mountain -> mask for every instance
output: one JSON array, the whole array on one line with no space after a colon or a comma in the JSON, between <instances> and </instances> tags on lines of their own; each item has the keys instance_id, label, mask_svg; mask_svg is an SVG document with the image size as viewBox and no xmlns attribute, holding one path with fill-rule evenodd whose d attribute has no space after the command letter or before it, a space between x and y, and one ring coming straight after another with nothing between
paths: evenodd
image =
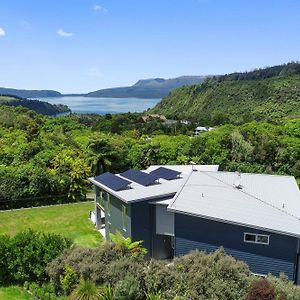
<instances>
[{"instance_id":1,"label":"mountain","mask_svg":"<svg viewBox=\"0 0 300 300\"><path fill-rule=\"evenodd\" d=\"M254 120L276 122L281 119L286 118L300 118L300 63L288 63L288 64L254 70L250 72L236 73L213 77L207 79L201 84L179 88L173 91L152 109L148 112L163 114L169 118L189 119L205 125L212 126L227 123L240 124Z\"/></svg>"},{"instance_id":2,"label":"mountain","mask_svg":"<svg viewBox=\"0 0 300 300\"><path fill-rule=\"evenodd\" d=\"M0 95L9 95L16 96L24 98L35 98L54 97L61 97L64 96L60 93L56 91L50 90L26 90L18 89L6 88L0 87Z\"/></svg>"},{"instance_id":3,"label":"mountain","mask_svg":"<svg viewBox=\"0 0 300 300\"><path fill-rule=\"evenodd\" d=\"M156 78L152 79L140 80L132 86L128 87L122 87L103 89L86 94L85 96L92 97L108 97L125 98L129 97L142 98L161 98L168 95L171 91L179 87L196 84L203 82L208 76L181 76L181 77L170 79Z\"/></svg>"},{"instance_id":4,"label":"mountain","mask_svg":"<svg viewBox=\"0 0 300 300\"><path fill-rule=\"evenodd\" d=\"M36 100L30 100L16 96L5 95L1 95L3 96L0 96L0 105L17 106L21 106L29 109L41 114L46 115L54 115L65 112L69 112L71 111L68 106L60 104L54 104L54 105L47 102Z\"/></svg>"}]
</instances>

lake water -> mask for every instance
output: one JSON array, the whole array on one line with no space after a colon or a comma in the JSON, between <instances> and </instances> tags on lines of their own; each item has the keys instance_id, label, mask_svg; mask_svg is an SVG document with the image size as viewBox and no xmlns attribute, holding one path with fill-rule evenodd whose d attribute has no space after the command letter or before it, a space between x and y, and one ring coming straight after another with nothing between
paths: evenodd
<instances>
[{"instance_id":1,"label":"lake water","mask_svg":"<svg viewBox=\"0 0 300 300\"><path fill-rule=\"evenodd\" d=\"M161 99L151 99L129 98L109 98L74 96L67 96L63 97L57 97L37 98L40 100L48 102L52 104L65 104L71 109L73 113L90 113L99 114L103 115L109 113L113 114L114 113L139 112L145 111L146 109L154 107Z\"/></svg>"}]
</instances>

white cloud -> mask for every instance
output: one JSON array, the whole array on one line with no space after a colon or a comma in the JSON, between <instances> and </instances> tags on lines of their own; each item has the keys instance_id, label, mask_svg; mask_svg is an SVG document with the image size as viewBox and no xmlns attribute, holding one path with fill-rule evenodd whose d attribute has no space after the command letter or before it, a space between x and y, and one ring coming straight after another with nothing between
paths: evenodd
<instances>
[{"instance_id":1,"label":"white cloud","mask_svg":"<svg viewBox=\"0 0 300 300\"><path fill-rule=\"evenodd\" d=\"M108 11L109 10L104 7L99 5L94 5L94 11L98 12L102 12L107 13Z\"/></svg>"},{"instance_id":2,"label":"white cloud","mask_svg":"<svg viewBox=\"0 0 300 300\"><path fill-rule=\"evenodd\" d=\"M62 37L72 37L74 34L70 32L67 32L62 29L58 29L60 30L57 30L57 34Z\"/></svg>"},{"instance_id":3,"label":"white cloud","mask_svg":"<svg viewBox=\"0 0 300 300\"><path fill-rule=\"evenodd\" d=\"M0 37L2 37L6 35L6 33L4 29L0 27Z\"/></svg>"}]
</instances>

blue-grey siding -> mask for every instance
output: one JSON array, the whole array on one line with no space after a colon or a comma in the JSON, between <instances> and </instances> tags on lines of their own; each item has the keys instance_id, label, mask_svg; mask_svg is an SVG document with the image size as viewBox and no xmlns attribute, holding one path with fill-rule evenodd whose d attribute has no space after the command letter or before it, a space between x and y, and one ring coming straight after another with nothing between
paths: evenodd
<instances>
[{"instance_id":1,"label":"blue-grey siding","mask_svg":"<svg viewBox=\"0 0 300 300\"><path fill-rule=\"evenodd\" d=\"M114 233L117 231L121 232L124 237L131 237L131 211L130 206L119 199L112 195L110 195L110 208L108 208L107 194L106 192L104 196L105 210L105 226L106 238L109 239L109 233ZM125 231L123 227L122 210L122 206L123 204L126 208L126 228Z\"/></svg>"},{"instance_id":2,"label":"blue-grey siding","mask_svg":"<svg viewBox=\"0 0 300 300\"><path fill-rule=\"evenodd\" d=\"M131 227L132 239L136 241L143 240L143 247L147 248L149 256L151 256L152 247L152 243L153 217L151 206L148 202L136 202L130 204L131 208Z\"/></svg>"},{"instance_id":3,"label":"blue-grey siding","mask_svg":"<svg viewBox=\"0 0 300 300\"><path fill-rule=\"evenodd\" d=\"M180 214L175 214L175 255L178 256L186 254L192 250L198 249L204 251L210 252L215 250L222 246L224 247L226 252L239 260L245 261L249 266L250 270L255 273L262 274L266 274L271 273L277 276L280 272L284 272L290 279L294 280L295 267L297 254L297 239L295 238L240 226L213 221L197 217ZM244 243L244 232L266 234L270 235L270 244L266 245L249 243Z\"/></svg>"}]
</instances>

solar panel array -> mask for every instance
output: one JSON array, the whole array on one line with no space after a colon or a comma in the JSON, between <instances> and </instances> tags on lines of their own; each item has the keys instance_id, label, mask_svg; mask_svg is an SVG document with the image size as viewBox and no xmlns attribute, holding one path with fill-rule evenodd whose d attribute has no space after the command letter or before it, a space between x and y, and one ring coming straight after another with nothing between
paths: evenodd
<instances>
[{"instance_id":1,"label":"solar panel array","mask_svg":"<svg viewBox=\"0 0 300 300\"><path fill-rule=\"evenodd\" d=\"M107 172L95 177L94 180L102 184L115 191L119 191L128 187L129 184L131 184L131 182L125 179L119 177L109 172Z\"/></svg>"},{"instance_id":2,"label":"solar panel array","mask_svg":"<svg viewBox=\"0 0 300 300\"><path fill-rule=\"evenodd\" d=\"M144 186L148 186L155 183L155 182L158 178L158 177L151 174L146 173L138 170L130 169L120 174L121 176L140 184Z\"/></svg>"},{"instance_id":3,"label":"solar panel array","mask_svg":"<svg viewBox=\"0 0 300 300\"><path fill-rule=\"evenodd\" d=\"M150 174L156 176L158 178L162 178L168 180L176 179L182 173L180 172L163 167L160 167L150 172Z\"/></svg>"}]
</instances>

